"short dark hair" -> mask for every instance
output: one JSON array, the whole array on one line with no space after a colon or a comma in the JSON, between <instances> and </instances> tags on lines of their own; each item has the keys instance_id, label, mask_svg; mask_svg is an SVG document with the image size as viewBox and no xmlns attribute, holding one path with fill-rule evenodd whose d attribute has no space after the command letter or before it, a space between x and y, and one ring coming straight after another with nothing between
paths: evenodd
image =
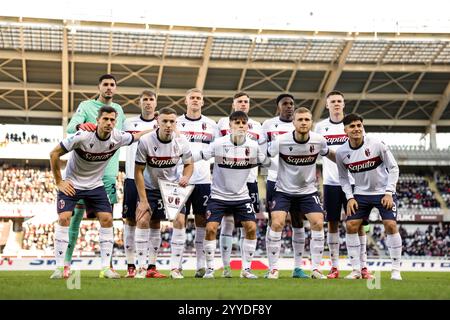
<instances>
[{"instance_id":1,"label":"short dark hair","mask_svg":"<svg viewBox=\"0 0 450 320\"><path fill-rule=\"evenodd\" d=\"M111 106L110 106L105 105L101 107L98 111L98 118L100 118L103 113L115 113L117 117L118 112Z\"/></svg>"},{"instance_id":2,"label":"short dark hair","mask_svg":"<svg viewBox=\"0 0 450 320\"><path fill-rule=\"evenodd\" d=\"M98 83L100 84L103 80L108 79L113 79L115 83L117 83L116 79L113 75L109 74L105 74L101 76L100 75Z\"/></svg>"},{"instance_id":3,"label":"short dark hair","mask_svg":"<svg viewBox=\"0 0 450 320\"><path fill-rule=\"evenodd\" d=\"M248 121L248 116L245 112L241 111L235 111L229 116L229 120L230 122L236 120L243 120Z\"/></svg>"},{"instance_id":4,"label":"short dark hair","mask_svg":"<svg viewBox=\"0 0 450 320\"><path fill-rule=\"evenodd\" d=\"M278 107L278 103L284 98L288 97L295 101L294 97L290 94L286 93L282 93L284 94L280 94L276 99L276 103Z\"/></svg>"},{"instance_id":5,"label":"short dark hair","mask_svg":"<svg viewBox=\"0 0 450 320\"><path fill-rule=\"evenodd\" d=\"M177 115L177 113L174 109L167 107L165 107L159 110L159 115L165 114L166 115L174 114Z\"/></svg>"},{"instance_id":6,"label":"short dark hair","mask_svg":"<svg viewBox=\"0 0 450 320\"><path fill-rule=\"evenodd\" d=\"M335 90L331 91L326 95L326 98L328 98L333 95L339 95L343 97L341 98L345 98L343 93L339 91Z\"/></svg>"},{"instance_id":7,"label":"short dark hair","mask_svg":"<svg viewBox=\"0 0 450 320\"><path fill-rule=\"evenodd\" d=\"M363 118L359 115L354 113L350 113L344 117L343 122L344 126L346 126L350 124L355 121L359 121L363 122Z\"/></svg>"},{"instance_id":8,"label":"short dark hair","mask_svg":"<svg viewBox=\"0 0 450 320\"><path fill-rule=\"evenodd\" d=\"M150 96L152 96L156 98L157 97L155 92L154 92L150 90L143 90L139 96L139 98L141 98L145 95L152 97Z\"/></svg>"},{"instance_id":9,"label":"short dark hair","mask_svg":"<svg viewBox=\"0 0 450 320\"><path fill-rule=\"evenodd\" d=\"M248 96L246 97L250 98L248 94L245 92L242 91L237 93L233 96L233 99L236 99L243 96Z\"/></svg>"}]
</instances>

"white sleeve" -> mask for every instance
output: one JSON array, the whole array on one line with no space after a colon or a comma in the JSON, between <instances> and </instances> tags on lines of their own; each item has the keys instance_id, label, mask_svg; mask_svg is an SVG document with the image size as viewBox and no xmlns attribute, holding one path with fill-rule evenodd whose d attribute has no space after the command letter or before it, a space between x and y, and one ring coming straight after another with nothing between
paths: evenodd
<instances>
[{"instance_id":1,"label":"white sleeve","mask_svg":"<svg viewBox=\"0 0 450 320\"><path fill-rule=\"evenodd\" d=\"M395 193L396 191L396 185L398 181L399 175L399 168L397 163L393 155L386 145L383 143L381 143L381 147L380 154L382 159L385 164L386 168L388 172L388 179L386 189L386 191L391 191L389 192Z\"/></svg>"},{"instance_id":2,"label":"white sleeve","mask_svg":"<svg viewBox=\"0 0 450 320\"><path fill-rule=\"evenodd\" d=\"M75 134L62 140L60 143L60 145L65 151L69 152L75 149L79 146L79 143L83 140L86 135L86 132L82 131L77 131Z\"/></svg>"},{"instance_id":3,"label":"white sleeve","mask_svg":"<svg viewBox=\"0 0 450 320\"><path fill-rule=\"evenodd\" d=\"M143 140L139 140L138 143L137 151L136 152L135 163L140 165L144 165L146 164L146 160L147 154L146 145Z\"/></svg>"},{"instance_id":4,"label":"white sleeve","mask_svg":"<svg viewBox=\"0 0 450 320\"><path fill-rule=\"evenodd\" d=\"M320 155L324 157L328 155L329 151L329 150L326 139L322 137L320 146L320 152L319 150Z\"/></svg>"},{"instance_id":5,"label":"white sleeve","mask_svg":"<svg viewBox=\"0 0 450 320\"><path fill-rule=\"evenodd\" d=\"M134 138L132 134L128 132L122 131L118 131L118 133L120 136L120 146L130 145L134 142Z\"/></svg>"},{"instance_id":6,"label":"white sleeve","mask_svg":"<svg viewBox=\"0 0 450 320\"><path fill-rule=\"evenodd\" d=\"M187 164L192 163L193 159L192 160L193 156L189 143L184 139L185 140L180 141L181 147L181 159L183 163L183 164Z\"/></svg>"},{"instance_id":7,"label":"white sleeve","mask_svg":"<svg viewBox=\"0 0 450 320\"><path fill-rule=\"evenodd\" d=\"M267 143L268 146L267 153L270 157L274 157L279 154L279 147L280 139L275 139L277 140L270 142L272 143Z\"/></svg>"},{"instance_id":8,"label":"white sleeve","mask_svg":"<svg viewBox=\"0 0 450 320\"><path fill-rule=\"evenodd\" d=\"M339 181L341 185L342 189L346 196L347 200L348 200L354 197L353 194L352 189L349 178L349 173L343 162L342 157L342 153L337 152L336 157L336 162L338 170L339 176Z\"/></svg>"}]
</instances>

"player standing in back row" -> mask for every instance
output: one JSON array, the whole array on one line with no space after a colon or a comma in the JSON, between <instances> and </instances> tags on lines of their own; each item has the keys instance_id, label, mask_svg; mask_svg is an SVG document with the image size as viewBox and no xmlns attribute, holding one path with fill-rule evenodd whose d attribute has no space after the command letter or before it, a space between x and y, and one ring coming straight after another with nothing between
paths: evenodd
<instances>
[{"instance_id":1,"label":"player standing in back row","mask_svg":"<svg viewBox=\"0 0 450 320\"><path fill-rule=\"evenodd\" d=\"M203 245L203 241L205 237L206 217L206 209L207 203L211 190L211 181L210 162L202 160L195 164L193 173L189 183L195 185L194 189L186 203L186 215L188 215L191 207L194 215L196 231L195 234L195 244L197 264L195 278L201 278L205 273L205 255ZM180 134L184 135L189 143L192 152L199 152L206 149L213 140L217 134L217 124L211 119L203 115L201 111L204 104L203 95L202 91L194 88L187 91L185 101L187 109L185 114L177 118L177 129ZM174 222L174 233L179 235L180 239L186 239L185 231L186 219L185 215L179 214ZM172 276L178 278L181 274L181 256L180 259L180 265L171 272Z\"/></svg>"},{"instance_id":2,"label":"player standing in back row","mask_svg":"<svg viewBox=\"0 0 450 320\"><path fill-rule=\"evenodd\" d=\"M349 113L343 120L345 131L349 139L342 147L337 150L336 159L339 175L339 180L347 199L346 221L347 233L346 241L349 257L353 270L345 279L360 279L362 275L360 271L360 242L358 231L363 221L368 218L372 209L376 207L380 214L387 234L386 242L392 261L392 267L391 280L402 280L400 272L402 241L396 223L397 210L396 187L399 175L399 169L394 157L385 144L371 137L364 136L363 118L358 115ZM355 181L355 187L353 192L349 177L349 171Z\"/></svg>"},{"instance_id":3,"label":"player standing in back row","mask_svg":"<svg viewBox=\"0 0 450 320\"><path fill-rule=\"evenodd\" d=\"M324 206L326 213L326 220L328 223L328 231L327 240L331 259L332 267L327 277L329 279L335 279L339 278L339 223L341 220L341 212L346 210L347 200L339 182L339 177L336 163L326 158L323 158L322 168L323 176L323 196ZM330 149L335 151L348 140L347 134L345 133L343 124L345 103L343 94L338 91L332 91L327 94L326 105L330 117L316 124L314 131L322 135L327 140L327 144ZM361 275L363 279L370 279L373 277L367 269L367 252L366 248L367 238L362 224L358 232L361 245L360 259L361 261ZM354 179L350 177L350 183L354 185Z\"/></svg>"}]
</instances>

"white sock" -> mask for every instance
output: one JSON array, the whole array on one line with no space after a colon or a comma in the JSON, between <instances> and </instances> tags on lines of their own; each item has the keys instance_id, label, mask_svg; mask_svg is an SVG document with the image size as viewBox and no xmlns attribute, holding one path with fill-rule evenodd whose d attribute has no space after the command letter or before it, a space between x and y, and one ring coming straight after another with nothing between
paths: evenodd
<instances>
[{"instance_id":1,"label":"white sock","mask_svg":"<svg viewBox=\"0 0 450 320\"><path fill-rule=\"evenodd\" d=\"M110 267L112 254L113 250L114 240L114 236L113 227L106 228L100 227L99 234L100 250L101 258L101 262L102 268Z\"/></svg>"},{"instance_id":2,"label":"white sock","mask_svg":"<svg viewBox=\"0 0 450 320\"><path fill-rule=\"evenodd\" d=\"M135 232L136 226L131 226L127 224L124 224L124 244L126 259L126 263L129 264L135 264L135 249L136 251L135 244Z\"/></svg>"},{"instance_id":3,"label":"white sock","mask_svg":"<svg viewBox=\"0 0 450 320\"><path fill-rule=\"evenodd\" d=\"M171 251L170 268L173 269L179 269L182 262L183 255L186 238L186 232L185 228L179 229L173 228L171 243Z\"/></svg>"},{"instance_id":4,"label":"white sock","mask_svg":"<svg viewBox=\"0 0 450 320\"><path fill-rule=\"evenodd\" d=\"M360 266L360 241L359 236L357 233L351 234L347 233L346 236L346 243L348 254L353 270L355 270L360 271L361 267Z\"/></svg>"},{"instance_id":5,"label":"white sock","mask_svg":"<svg viewBox=\"0 0 450 320\"><path fill-rule=\"evenodd\" d=\"M197 269L198 270L202 268L205 268L205 258L204 247L204 243L206 232L206 228L202 227L196 227L195 232L195 237L194 242L196 251L196 255Z\"/></svg>"},{"instance_id":6,"label":"white sock","mask_svg":"<svg viewBox=\"0 0 450 320\"><path fill-rule=\"evenodd\" d=\"M322 258L324 247L324 230L318 231L311 230L311 239L310 248L311 254L312 270L316 270L314 269L320 270L320 265Z\"/></svg>"},{"instance_id":7,"label":"white sock","mask_svg":"<svg viewBox=\"0 0 450 320\"><path fill-rule=\"evenodd\" d=\"M232 250L233 233L234 227L234 219L232 215L224 215L221 222L221 229L220 234L219 243L223 266L230 266L230 262Z\"/></svg>"},{"instance_id":8,"label":"white sock","mask_svg":"<svg viewBox=\"0 0 450 320\"><path fill-rule=\"evenodd\" d=\"M292 228L293 233L292 237L292 241L294 256L294 268L301 268L302 266L302 260L304 252L305 246L305 229L303 228L296 228Z\"/></svg>"},{"instance_id":9,"label":"white sock","mask_svg":"<svg viewBox=\"0 0 450 320\"><path fill-rule=\"evenodd\" d=\"M402 244L402 240L400 235L397 231L397 233L391 235L387 234L386 244L387 244L392 262L392 270L395 270L400 271L401 260Z\"/></svg>"},{"instance_id":10,"label":"white sock","mask_svg":"<svg viewBox=\"0 0 450 320\"><path fill-rule=\"evenodd\" d=\"M251 269L251 263L256 249L257 241L256 239L252 240L247 239L243 239L243 243L242 246L243 250L242 259L242 270Z\"/></svg>"},{"instance_id":11,"label":"white sock","mask_svg":"<svg viewBox=\"0 0 450 320\"><path fill-rule=\"evenodd\" d=\"M69 241L69 227L65 227L61 226L57 223L55 225L55 246L54 248L55 252L56 266L59 267L63 267L64 265L64 260Z\"/></svg>"},{"instance_id":12,"label":"white sock","mask_svg":"<svg viewBox=\"0 0 450 320\"><path fill-rule=\"evenodd\" d=\"M206 265L209 270L214 270L214 257L216 246L216 240L204 240L204 247L206 258Z\"/></svg>"},{"instance_id":13,"label":"white sock","mask_svg":"<svg viewBox=\"0 0 450 320\"><path fill-rule=\"evenodd\" d=\"M331 262L332 263L332 267L337 268L339 267L339 245L340 247L339 240L339 233L332 233L328 232L328 236L327 241L329 249Z\"/></svg>"},{"instance_id":14,"label":"white sock","mask_svg":"<svg viewBox=\"0 0 450 320\"><path fill-rule=\"evenodd\" d=\"M149 231L149 264L154 265L156 265L156 261L158 252L161 244L161 234L160 229L154 229L150 228Z\"/></svg>"},{"instance_id":15,"label":"white sock","mask_svg":"<svg viewBox=\"0 0 450 320\"><path fill-rule=\"evenodd\" d=\"M360 242L360 260L361 268L366 268L367 266L367 236L365 235L361 236L359 236Z\"/></svg>"},{"instance_id":16,"label":"white sock","mask_svg":"<svg viewBox=\"0 0 450 320\"><path fill-rule=\"evenodd\" d=\"M246 237L246 233L244 228L243 227L239 227L241 228L237 228L239 229L239 233L240 237L239 240L239 244L241 252L241 258L242 256L243 245L244 240Z\"/></svg>"},{"instance_id":17,"label":"white sock","mask_svg":"<svg viewBox=\"0 0 450 320\"><path fill-rule=\"evenodd\" d=\"M136 263L138 268L146 268L148 260L149 237L150 229L142 229L138 227L137 226L135 233L135 238L137 259Z\"/></svg>"},{"instance_id":18,"label":"white sock","mask_svg":"<svg viewBox=\"0 0 450 320\"><path fill-rule=\"evenodd\" d=\"M274 231L270 228L269 232L267 234L267 252L269 264L269 270L279 269L278 268L278 261L280 253L281 245L281 238L282 232L276 232Z\"/></svg>"}]
</instances>

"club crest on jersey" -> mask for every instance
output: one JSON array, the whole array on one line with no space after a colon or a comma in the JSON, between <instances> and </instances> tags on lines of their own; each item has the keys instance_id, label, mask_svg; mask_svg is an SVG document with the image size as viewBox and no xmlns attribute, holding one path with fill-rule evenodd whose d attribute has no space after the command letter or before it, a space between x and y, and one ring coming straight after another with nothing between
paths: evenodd
<instances>
[{"instance_id":1,"label":"club crest on jersey","mask_svg":"<svg viewBox=\"0 0 450 320\"><path fill-rule=\"evenodd\" d=\"M350 159L350 154L347 154L347 158Z\"/></svg>"},{"instance_id":2,"label":"club crest on jersey","mask_svg":"<svg viewBox=\"0 0 450 320\"><path fill-rule=\"evenodd\" d=\"M227 153L228 153L230 149L228 148L224 148L226 154Z\"/></svg>"},{"instance_id":3,"label":"club crest on jersey","mask_svg":"<svg viewBox=\"0 0 450 320\"><path fill-rule=\"evenodd\" d=\"M90 145L91 149L94 145L92 142Z\"/></svg>"},{"instance_id":4,"label":"club crest on jersey","mask_svg":"<svg viewBox=\"0 0 450 320\"><path fill-rule=\"evenodd\" d=\"M289 150L292 151L293 149L292 145L291 147L290 145Z\"/></svg>"},{"instance_id":5,"label":"club crest on jersey","mask_svg":"<svg viewBox=\"0 0 450 320\"><path fill-rule=\"evenodd\" d=\"M159 147L154 146L156 147L153 147L154 151L156 152L158 148Z\"/></svg>"},{"instance_id":6,"label":"club crest on jersey","mask_svg":"<svg viewBox=\"0 0 450 320\"><path fill-rule=\"evenodd\" d=\"M115 144L116 143L111 143L109 147L110 150L114 148Z\"/></svg>"},{"instance_id":7,"label":"club crest on jersey","mask_svg":"<svg viewBox=\"0 0 450 320\"><path fill-rule=\"evenodd\" d=\"M367 147L367 149L365 149L365 154L368 158L370 155L370 151Z\"/></svg>"},{"instance_id":8,"label":"club crest on jersey","mask_svg":"<svg viewBox=\"0 0 450 320\"><path fill-rule=\"evenodd\" d=\"M253 125L250 123L249 122L248 127L250 130L253 129Z\"/></svg>"},{"instance_id":9,"label":"club crest on jersey","mask_svg":"<svg viewBox=\"0 0 450 320\"><path fill-rule=\"evenodd\" d=\"M182 125L183 128L185 125L185 123L180 124Z\"/></svg>"},{"instance_id":10,"label":"club crest on jersey","mask_svg":"<svg viewBox=\"0 0 450 320\"><path fill-rule=\"evenodd\" d=\"M247 158L250 154L250 149L251 148L247 147L245 149L245 156L247 156Z\"/></svg>"},{"instance_id":11,"label":"club crest on jersey","mask_svg":"<svg viewBox=\"0 0 450 320\"><path fill-rule=\"evenodd\" d=\"M326 126L325 131L328 131L330 129L327 127Z\"/></svg>"},{"instance_id":12,"label":"club crest on jersey","mask_svg":"<svg viewBox=\"0 0 450 320\"><path fill-rule=\"evenodd\" d=\"M61 211L65 206L65 201L61 199L60 201L59 199L58 206Z\"/></svg>"},{"instance_id":13,"label":"club crest on jersey","mask_svg":"<svg viewBox=\"0 0 450 320\"><path fill-rule=\"evenodd\" d=\"M313 153L315 149L314 145L311 145L310 148L310 153Z\"/></svg>"},{"instance_id":14,"label":"club crest on jersey","mask_svg":"<svg viewBox=\"0 0 450 320\"><path fill-rule=\"evenodd\" d=\"M278 124L275 124L275 128L279 127L278 126Z\"/></svg>"},{"instance_id":15,"label":"club crest on jersey","mask_svg":"<svg viewBox=\"0 0 450 320\"><path fill-rule=\"evenodd\" d=\"M202 130L206 131L205 130L207 129L207 125L204 121L202 124Z\"/></svg>"}]
</instances>

